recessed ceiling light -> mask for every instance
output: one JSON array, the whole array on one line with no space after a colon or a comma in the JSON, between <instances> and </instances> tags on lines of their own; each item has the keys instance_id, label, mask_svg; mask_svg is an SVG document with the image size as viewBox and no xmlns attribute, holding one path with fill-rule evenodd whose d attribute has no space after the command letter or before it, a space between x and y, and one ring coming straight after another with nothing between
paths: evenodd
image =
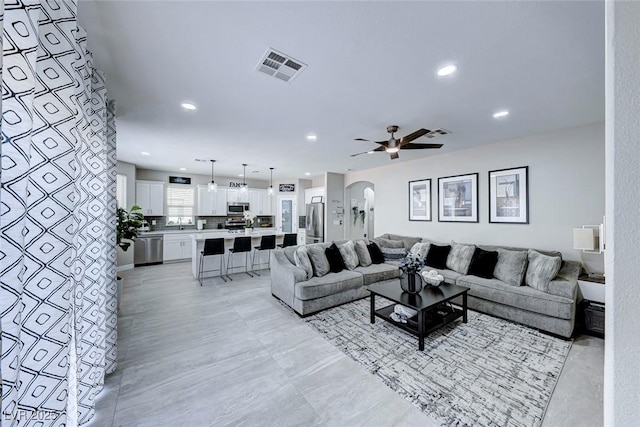
<instances>
[{"instance_id":1,"label":"recessed ceiling light","mask_svg":"<svg viewBox=\"0 0 640 427\"><path fill-rule=\"evenodd\" d=\"M306 136L307 140L312 141L316 141L317 139L317 135L313 134L310 134Z\"/></svg>"},{"instance_id":2,"label":"recessed ceiling light","mask_svg":"<svg viewBox=\"0 0 640 427\"><path fill-rule=\"evenodd\" d=\"M372 154L375 152L373 151L368 151L367 154Z\"/></svg>"},{"instance_id":3,"label":"recessed ceiling light","mask_svg":"<svg viewBox=\"0 0 640 427\"><path fill-rule=\"evenodd\" d=\"M187 110L196 110L197 108L194 104L186 102L185 102L181 104L182 107Z\"/></svg>"},{"instance_id":4,"label":"recessed ceiling light","mask_svg":"<svg viewBox=\"0 0 640 427\"><path fill-rule=\"evenodd\" d=\"M457 66L452 64L441 67L442 68L438 68L437 75L441 77L448 76L452 74L457 70Z\"/></svg>"},{"instance_id":5,"label":"recessed ceiling light","mask_svg":"<svg viewBox=\"0 0 640 427\"><path fill-rule=\"evenodd\" d=\"M148 156L151 154L148 152L143 151L142 153L141 151L141 155Z\"/></svg>"},{"instance_id":6,"label":"recessed ceiling light","mask_svg":"<svg viewBox=\"0 0 640 427\"><path fill-rule=\"evenodd\" d=\"M181 171L186 171L186 168L182 167L178 169Z\"/></svg>"},{"instance_id":7,"label":"recessed ceiling light","mask_svg":"<svg viewBox=\"0 0 640 427\"><path fill-rule=\"evenodd\" d=\"M305 172L306 177L307 176L310 176L312 174L309 172Z\"/></svg>"},{"instance_id":8,"label":"recessed ceiling light","mask_svg":"<svg viewBox=\"0 0 640 427\"><path fill-rule=\"evenodd\" d=\"M496 118L501 118L505 117L509 115L509 111L503 110L505 111L500 111L493 114L493 117Z\"/></svg>"},{"instance_id":9,"label":"recessed ceiling light","mask_svg":"<svg viewBox=\"0 0 640 427\"><path fill-rule=\"evenodd\" d=\"M242 174L237 175L240 177L243 177L245 175L241 173Z\"/></svg>"}]
</instances>

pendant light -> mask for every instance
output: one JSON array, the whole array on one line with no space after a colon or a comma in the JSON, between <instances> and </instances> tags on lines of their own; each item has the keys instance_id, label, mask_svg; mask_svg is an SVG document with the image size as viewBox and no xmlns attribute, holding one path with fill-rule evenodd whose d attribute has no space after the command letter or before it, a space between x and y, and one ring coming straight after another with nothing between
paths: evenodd
<instances>
[{"instance_id":1,"label":"pendant light","mask_svg":"<svg viewBox=\"0 0 640 427\"><path fill-rule=\"evenodd\" d=\"M241 188L241 192L247 192L247 186L245 178L246 178L246 168L247 164L243 164L243 183Z\"/></svg>"},{"instance_id":2,"label":"pendant light","mask_svg":"<svg viewBox=\"0 0 640 427\"><path fill-rule=\"evenodd\" d=\"M270 180L270 185L268 189L268 194L269 196L273 196L274 192L273 185L272 186L273 179L272 181L273 175L273 167L270 167L270 175L271 173Z\"/></svg>"},{"instance_id":3,"label":"pendant light","mask_svg":"<svg viewBox=\"0 0 640 427\"><path fill-rule=\"evenodd\" d=\"M217 183L215 183L214 178L214 162L215 164L216 160L210 160L211 164L211 181L208 185L208 192L217 192Z\"/></svg>"}]
</instances>

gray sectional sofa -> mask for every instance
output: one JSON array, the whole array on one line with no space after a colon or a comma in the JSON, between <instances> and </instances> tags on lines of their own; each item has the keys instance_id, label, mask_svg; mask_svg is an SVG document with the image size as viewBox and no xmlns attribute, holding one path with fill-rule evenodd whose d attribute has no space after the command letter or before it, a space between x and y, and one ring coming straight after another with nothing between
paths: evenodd
<instances>
[{"instance_id":1,"label":"gray sectional sofa","mask_svg":"<svg viewBox=\"0 0 640 427\"><path fill-rule=\"evenodd\" d=\"M582 265L575 261L563 261L557 274L542 290L526 285L515 285L496 278L489 279L457 272L449 268L437 269L427 264L427 268L437 270L444 277L446 282L468 287L468 307L477 311L516 322L566 338L571 337L574 329L577 305L581 297L577 281ZM295 265L294 254L298 246L272 251L271 260L271 286L272 294L293 308L298 314L305 316L338 305L368 296L366 285L399 277L398 263L388 262L342 271L308 279L305 271ZM443 244L415 237L386 234L372 240L382 245L390 241L403 242L403 247L408 251L417 242ZM478 245L479 248L489 251L503 250L512 251L528 251L524 248L489 246ZM559 252L538 251L548 256L559 256ZM318 243L325 249L331 243ZM525 280L524 276L515 280ZM507 276L508 281L514 282Z\"/></svg>"}]
</instances>

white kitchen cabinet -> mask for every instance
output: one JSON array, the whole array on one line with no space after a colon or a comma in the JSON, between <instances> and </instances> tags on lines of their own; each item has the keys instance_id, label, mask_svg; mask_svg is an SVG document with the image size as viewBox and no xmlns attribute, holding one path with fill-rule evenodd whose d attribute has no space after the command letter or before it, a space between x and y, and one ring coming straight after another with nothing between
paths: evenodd
<instances>
[{"instance_id":1,"label":"white kitchen cabinet","mask_svg":"<svg viewBox=\"0 0 640 427\"><path fill-rule=\"evenodd\" d=\"M163 262L175 260L190 259L192 256L192 239L189 234L165 234L163 240Z\"/></svg>"},{"instance_id":2,"label":"white kitchen cabinet","mask_svg":"<svg viewBox=\"0 0 640 427\"><path fill-rule=\"evenodd\" d=\"M163 182L149 181L136 181L136 204L142 208L142 214L146 216L164 216L164 193L165 191Z\"/></svg>"},{"instance_id":3,"label":"white kitchen cabinet","mask_svg":"<svg viewBox=\"0 0 640 427\"><path fill-rule=\"evenodd\" d=\"M218 187L217 192L208 192L208 186L204 185L199 185L198 188L197 215L202 216L227 216L227 189Z\"/></svg>"},{"instance_id":4,"label":"white kitchen cabinet","mask_svg":"<svg viewBox=\"0 0 640 427\"><path fill-rule=\"evenodd\" d=\"M249 200L251 212L255 215L261 215L263 216L272 214L271 204L271 200L266 189L250 189L249 194L250 200Z\"/></svg>"},{"instance_id":5,"label":"white kitchen cabinet","mask_svg":"<svg viewBox=\"0 0 640 427\"><path fill-rule=\"evenodd\" d=\"M230 202L243 202L248 203L249 201L249 191L243 192L239 189L235 188L229 188L227 195L227 201Z\"/></svg>"}]
</instances>

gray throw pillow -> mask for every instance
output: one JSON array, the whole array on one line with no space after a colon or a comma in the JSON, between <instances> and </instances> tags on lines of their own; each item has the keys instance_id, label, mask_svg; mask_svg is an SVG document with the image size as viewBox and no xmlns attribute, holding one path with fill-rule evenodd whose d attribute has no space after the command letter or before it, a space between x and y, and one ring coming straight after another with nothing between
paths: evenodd
<instances>
[{"instance_id":1,"label":"gray throw pillow","mask_svg":"<svg viewBox=\"0 0 640 427\"><path fill-rule=\"evenodd\" d=\"M494 277L513 286L520 286L523 284L523 280L527 264L527 251L515 251L497 248L498 256L498 260L493 273Z\"/></svg>"},{"instance_id":2,"label":"gray throw pillow","mask_svg":"<svg viewBox=\"0 0 640 427\"><path fill-rule=\"evenodd\" d=\"M459 244L453 241L451 243L451 249L448 255L446 263L447 268L462 274L466 274L475 251L475 245L469 245Z\"/></svg>"},{"instance_id":3,"label":"gray throw pillow","mask_svg":"<svg viewBox=\"0 0 640 427\"><path fill-rule=\"evenodd\" d=\"M377 239L373 239L380 248L405 248L404 242L401 240L393 240L381 238L375 238Z\"/></svg>"},{"instance_id":4,"label":"gray throw pillow","mask_svg":"<svg viewBox=\"0 0 640 427\"><path fill-rule=\"evenodd\" d=\"M407 253L403 245L403 247L398 248L380 247L380 250L382 253L385 261L390 261L399 260L405 257Z\"/></svg>"},{"instance_id":5,"label":"gray throw pillow","mask_svg":"<svg viewBox=\"0 0 640 427\"><path fill-rule=\"evenodd\" d=\"M345 244L338 245L338 249L343 259L345 266L348 270L352 270L357 267L359 263L359 259L355 249L353 241L347 241Z\"/></svg>"},{"instance_id":6,"label":"gray throw pillow","mask_svg":"<svg viewBox=\"0 0 640 427\"><path fill-rule=\"evenodd\" d=\"M313 267L310 260L307 252L307 248L304 246L299 246L294 254L295 265L300 268L301 268L305 271L307 280L313 278Z\"/></svg>"},{"instance_id":7,"label":"gray throw pillow","mask_svg":"<svg viewBox=\"0 0 640 427\"><path fill-rule=\"evenodd\" d=\"M418 259L423 260L425 259L428 252L429 251L430 243L423 243L419 242L414 244L411 248L409 252L409 254Z\"/></svg>"},{"instance_id":8,"label":"gray throw pillow","mask_svg":"<svg viewBox=\"0 0 640 427\"><path fill-rule=\"evenodd\" d=\"M315 276L321 277L327 274L330 270L329 262L325 254L325 249L322 244L313 245L307 246L307 253L311 262Z\"/></svg>"},{"instance_id":9,"label":"gray throw pillow","mask_svg":"<svg viewBox=\"0 0 640 427\"><path fill-rule=\"evenodd\" d=\"M560 257L551 257L530 249L528 252L528 267L526 273L525 281L526 285L544 292L549 292L549 282L555 278L561 267L562 261Z\"/></svg>"},{"instance_id":10,"label":"gray throw pillow","mask_svg":"<svg viewBox=\"0 0 640 427\"><path fill-rule=\"evenodd\" d=\"M358 256L360 266L365 267L372 265L372 260L365 241L363 240L357 240L354 245L356 252Z\"/></svg>"}]
</instances>

